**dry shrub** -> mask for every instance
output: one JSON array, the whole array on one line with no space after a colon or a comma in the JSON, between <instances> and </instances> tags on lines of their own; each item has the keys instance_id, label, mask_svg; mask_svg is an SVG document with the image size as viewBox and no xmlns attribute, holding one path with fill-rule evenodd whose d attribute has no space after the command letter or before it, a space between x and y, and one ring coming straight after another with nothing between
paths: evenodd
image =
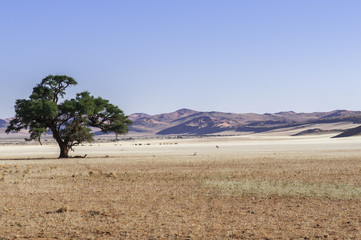
<instances>
[{"instance_id":1,"label":"dry shrub","mask_svg":"<svg viewBox=\"0 0 361 240\"><path fill-rule=\"evenodd\" d=\"M69 211L69 206L64 206L60 208L55 212L60 213L64 213Z\"/></svg>"},{"instance_id":2,"label":"dry shrub","mask_svg":"<svg viewBox=\"0 0 361 240\"><path fill-rule=\"evenodd\" d=\"M113 172L108 173L104 174L106 177L115 178L117 178L116 174Z\"/></svg>"}]
</instances>

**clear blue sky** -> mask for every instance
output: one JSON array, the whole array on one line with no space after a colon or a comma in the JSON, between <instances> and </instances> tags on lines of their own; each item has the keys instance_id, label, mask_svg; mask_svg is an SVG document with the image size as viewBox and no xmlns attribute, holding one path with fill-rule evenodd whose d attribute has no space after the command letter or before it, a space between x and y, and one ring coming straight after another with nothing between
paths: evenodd
<instances>
[{"instance_id":1,"label":"clear blue sky","mask_svg":"<svg viewBox=\"0 0 361 240\"><path fill-rule=\"evenodd\" d=\"M73 97L76 92L87 90L94 95L108 99L129 114L139 112L153 114L173 111L183 107L202 111L253 112L263 113L293 110L299 112L327 111L338 109L360 110L361 96L361 1L343 0L233 0L219 1L205 0L164 1L134 0L125 1L117 0L97 1L85 0L39 1L20 0L16 1L0 1L0 50L1 90L0 118L13 117L15 99L28 98L34 86L48 74L64 74L74 77L79 83L69 93L68 97Z\"/></svg>"}]
</instances>

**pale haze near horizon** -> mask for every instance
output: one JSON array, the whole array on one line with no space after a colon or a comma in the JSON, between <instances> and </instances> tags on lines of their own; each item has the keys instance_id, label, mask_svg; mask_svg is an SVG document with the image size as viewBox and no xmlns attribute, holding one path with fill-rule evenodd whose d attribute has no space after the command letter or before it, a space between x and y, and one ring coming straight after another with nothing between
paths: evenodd
<instances>
[{"instance_id":1,"label":"pale haze near horizon","mask_svg":"<svg viewBox=\"0 0 361 240\"><path fill-rule=\"evenodd\" d=\"M28 98L34 86L49 74L69 75L78 81L78 86L69 89L68 99L76 93L87 90L96 96L100 96L119 106L127 114L139 112L154 114L174 111L181 108L188 108L201 111L219 111L239 113L250 112L260 113L286 111L306 112L325 111L340 109L359 110L361 82L361 32L360 1L304 0L284 1L128 1L1 1L0 6L0 27L1 31L0 46L1 91L0 118L14 117L14 106L16 99Z\"/></svg>"}]
</instances>

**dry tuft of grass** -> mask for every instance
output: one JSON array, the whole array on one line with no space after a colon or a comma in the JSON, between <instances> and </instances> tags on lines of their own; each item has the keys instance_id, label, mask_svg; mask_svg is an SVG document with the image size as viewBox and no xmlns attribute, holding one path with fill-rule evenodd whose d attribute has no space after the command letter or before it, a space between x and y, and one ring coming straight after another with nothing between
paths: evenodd
<instances>
[{"instance_id":1,"label":"dry tuft of grass","mask_svg":"<svg viewBox=\"0 0 361 240\"><path fill-rule=\"evenodd\" d=\"M64 206L60 208L55 212L59 213L63 213L68 212L70 208L68 207L70 206Z\"/></svg>"},{"instance_id":2,"label":"dry tuft of grass","mask_svg":"<svg viewBox=\"0 0 361 240\"><path fill-rule=\"evenodd\" d=\"M113 172L109 172L111 173L106 173L104 174L107 178L108 177L116 179L117 177L115 173Z\"/></svg>"}]
</instances>

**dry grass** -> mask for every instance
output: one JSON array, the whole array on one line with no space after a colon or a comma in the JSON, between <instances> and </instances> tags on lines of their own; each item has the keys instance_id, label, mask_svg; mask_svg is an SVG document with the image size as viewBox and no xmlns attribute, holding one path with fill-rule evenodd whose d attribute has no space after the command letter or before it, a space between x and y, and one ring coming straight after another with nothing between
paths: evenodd
<instances>
[{"instance_id":1,"label":"dry grass","mask_svg":"<svg viewBox=\"0 0 361 240\"><path fill-rule=\"evenodd\" d=\"M234 181L207 181L205 186L220 188L224 193L238 196L242 195L251 196L253 195L258 196L272 196L295 197L329 198L336 199L361 199L361 187L354 184L341 184L319 183L308 183L297 181L293 182L275 181L268 181L252 179L244 179L246 180Z\"/></svg>"},{"instance_id":2,"label":"dry grass","mask_svg":"<svg viewBox=\"0 0 361 240\"><path fill-rule=\"evenodd\" d=\"M203 149L202 144L186 146L179 144L179 153L175 150L162 155L155 151L107 158L71 159L67 160L9 161L1 161L0 174L4 177L4 181L0 181L0 239L327 239L361 239L361 188L361 153L358 149L347 150L333 146L328 149L323 146L321 150L307 149L282 151L283 147L276 151L267 151L268 145L257 151L240 153L221 144L219 150L207 146ZM196 146L198 155L193 156Z\"/></svg>"}]
</instances>

